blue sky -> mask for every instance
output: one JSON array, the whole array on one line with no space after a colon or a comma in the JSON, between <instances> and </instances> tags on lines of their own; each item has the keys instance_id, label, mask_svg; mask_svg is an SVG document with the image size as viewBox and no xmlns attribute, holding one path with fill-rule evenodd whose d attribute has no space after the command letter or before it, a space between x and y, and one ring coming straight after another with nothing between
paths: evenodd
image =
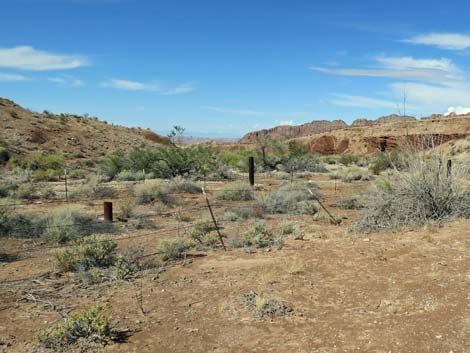
<instances>
[{"instance_id":1,"label":"blue sky","mask_svg":"<svg viewBox=\"0 0 470 353\"><path fill-rule=\"evenodd\" d=\"M0 96L12 99L33 110L87 114L122 125L147 127L164 133L177 124L186 127L188 135L208 135L239 136L248 131L283 124L297 124L320 119L342 119L349 123L360 117L371 118L402 111L402 100L406 96L406 113L420 116L451 111L470 112L470 32L465 15L470 13L470 4L465 1L410 1L406 2L373 0L353 1L267 1L255 0L219 1L69 0L5 0L2 5L0 28Z\"/></svg>"}]
</instances>

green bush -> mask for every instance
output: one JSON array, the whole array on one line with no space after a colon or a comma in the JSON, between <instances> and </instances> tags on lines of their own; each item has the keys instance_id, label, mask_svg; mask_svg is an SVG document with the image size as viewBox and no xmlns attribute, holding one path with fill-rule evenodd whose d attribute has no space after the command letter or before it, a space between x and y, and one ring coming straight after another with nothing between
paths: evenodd
<instances>
[{"instance_id":1,"label":"green bush","mask_svg":"<svg viewBox=\"0 0 470 353\"><path fill-rule=\"evenodd\" d=\"M204 220L200 220L195 222L189 230L188 232L191 238L197 242L201 245L205 245L206 241L206 237L211 233L216 230L216 228L212 220L210 219L206 219Z\"/></svg>"},{"instance_id":2,"label":"green bush","mask_svg":"<svg viewBox=\"0 0 470 353\"><path fill-rule=\"evenodd\" d=\"M135 186L135 194L138 204L147 204L155 202L160 202L166 205L170 205L175 203L175 200L170 193L167 186L156 180L150 180L143 183Z\"/></svg>"},{"instance_id":3,"label":"green bush","mask_svg":"<svg viewBox=\"0 0 470 353\"><path fill-rule=\"evenodd\" d=\"M187 252L194 247L194 243L187 239L183 238L178 238L171 240L163 240L159 247L159 252L163 261L171 260L175 260L179 259L184 258Z\"/></svg>"},{"instance_id":4,"label":"green bush","mask_svg":"<svg viewBox=\"0 0 470 353\"><path fill-rule=\"evenodd\" d=\"M243 242L244 246L265 247L277 246L278 248L282 248L283 244L284 244L282 235L276 236L270 227L264 222L254 222L253 227L243 234Z\"/></svg>"},{"instance_id":5,"label":"green bush","mask_svg":"<svg viewBox=\"0 0 470 353\"><path fill-rule=\"evenodd\" d=\"M22 199L26 199L30 200L34 198L36 198L36 191L34 185L30 183L20 184L19 186L15 193L16 198Z\"/></svg>"},{"instance_id":6,"label":"green bush","mask_svg":"<svg viewBox=\"0 0 470 353\"><path fill-rule=\"evenodd\" d=\"M232 207L225 209L224 216L223 216L225 220L231 221L235 221L242 220L250 218L253 214L253 208L249 207Z\"/></svg>"},{"instance_id":7,"label":"green bush","mask_svg":"<svg viewBox=\"0 0 470 353\"><path fill-rule=\"evenodd\" d=\"M47 348L56 350L65 348L75 343L80 339L102 342L115 337L116 333L112 326L110 318L103 314L104 307L98 304L87 310L72 313L69 317L64 318L64 321L57 323L45 332L41 332L38 336L39 341Z\"/></svg>"},{"instance_id":8,"label":"green bush","mask_svg":"<svg viewBox=\"0 0 470 353\"><path fill-rule=\"evenodd\" d=\"M14 212L12 212L10 208L0 206L0 237L23 238L36 238L42 236L45 230L46 224L45 218L31 215L18 214Z\"/></svg>"},{"instance_id":9,"label":"green bush","mask_svg":"<svg viewBox=\"0 0 470 353\"><path fill-rule=\"evenodd\" d=\"M110 239L100 239L95 236L83 238L77 241L75 245L70 249L61 250L56 253L56 260L59 271L64 272L70 272L85 271L93 267L108 267L115 263L116 259L116 253L115 251L117 246L116 242Z\"/></svg>"},{"instance_id":10,"label":"green bush","mask_svg":"<svg viewBox=\"0 0 470 353\"><path fill-rule=\"evenodd\" d=\"M339 163L344 165L345 166L349 166L350 164L354 164L358 162L360 158L359 157L359 156L351 154L341 154L338 160Z\"/></svg>"},{"instance_id":11,"label":"green bush","mask_svg":"<svg viewBox=\"0 0 470 353\"><path fill-rule=\"evenodd\" d=\"M276 214L310 214L317 208L313 202L313 201L321 197L316 184L309 184L302 182L295 182L293 183L288 183L282 186L277 190L261 199L261 204L263 208L267 213ZM309 189L312 191L313 195L309 193Z\"/></svg>"},{"instance_id":12,"label":"green bush","mask_svg":"<svg viewBox=\"0 0 470 353\"><path fill-rule=\"evenodd\" d=\"M224 186L216 195L217 199L221 200L232 201L245 201L254 200L254 196L253 191L250 185L245 183L239 182L231 183Z\"/></svg>"},{"instance_id":13,"label":"green bush","mask_svg":"<svg viewBox=\"0 0 470 353\"><path fill-rule=\"evenodd\" d=\"M92 174L86 178L86 182L77 187L76 189L71 192L70 197L73 199L96 198L111 198L116 196L116 192L112 187L108 186L102 184L102 178L100 175Z\"/></svg>"},{"instance_id":14,"label":"green bush","mask_svg":"<svg viewBox=\"0 0 470 353\"><path fill-rule=\"evenodd\" d=\"M294 222L284 221L279 225L277 230L281 237L290 235L292 238L296 240L300 240L304 239L304 234L300 229L299 225L298 224Z\"/></svg>"},{"instance_id":15,"label":"green bush","mask_svg":"<svg viewBox=\"0 0 470 353\"><path fill-rule=\"evenodd\" d=\"M117 180L122 181L140 181L144 180L153 179L155 174L151 173L145 173L144 175L143 171L138 171L124 170L120 172L115 176L116 181Z\"/></svg>"}]
</instances>

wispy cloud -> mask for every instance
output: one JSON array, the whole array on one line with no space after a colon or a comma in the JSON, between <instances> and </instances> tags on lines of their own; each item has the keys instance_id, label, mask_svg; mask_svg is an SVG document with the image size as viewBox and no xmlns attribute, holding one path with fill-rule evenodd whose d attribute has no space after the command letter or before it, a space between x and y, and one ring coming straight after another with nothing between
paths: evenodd
<instances>
[{"instance_id":1,"label":"wispy cloud","mask_svg":"<svg viewBox=\"0 0 470 353\"><path fill-rule=\"evenodd\" d=\"M279 125L284 126L293 126L295 124L293 120L281 120L277 122Z\"/></svg>"},{"instance_id":2,"label":"wispy cloud","mask_svg":"<svg viewBox=\"0 0 470 353\"><path fill-rule=\"evenodd\" d=\"M242 115L255 116L272 114L273 113L263 111L259 111L250 109L234 109L226 108L211 106L205 106L204 109L210 110L215 112L227 114Z\"/></svg>"},{"instance_id":3,"label":"wispy cloud","mask_svg":"<svg viewBox=\"0 0 470 353\"><path fill-rule=\"evenodd\" d=\"M338 68L310 67L309 69L320 72L338 75L348 76L384 77L405 80L409 80L433 82L451 82L460 81L461 79L458 75L458 70L450 59L443 58L441 59L416 59L412 57L388 57L382 56L374 58L378 68Z\"/></svg>"},{"instance_id":4,"label":"wispy cloud","mask_svg":"<svg viewBox=\"0 0 470 353\"><path fill-rule=\"evenodd\" d=\"M68 75L61 75L63 76L53 77L49 77L48 80L49 81L54 83L60 85L75 87L80 87L84 85L83 81L75 77Z\"/></svg>"},{"instance_id":5,"label":"wispy cloud","mask_svg":"<svg viewBox=\"0 0 470 353\"><path fill-rule=\"evenodd\" d=\"M403 40L406 42L416 44L435 46L442 49L453 50L462 50L470 48L470 35L463 34L457 33L430 33L426 34L419 35Z\"/></svg>"},{"instance_id":6,"label":"wispy cloud","mask_svg":"<svg viewBox=\"0 0 470 353\"><path fill-rule=\"evenodd\" d=\"M372 109L389 108L395 109L397 107L397 103L392 101L380 99L373 98L364 96L353 95L343 94L335 94L335 99L330 100L331 103L339 106L348 107L352 107Z\"/></svg>"},{"instance_id":7,"label":"wispy cloud","mask_svg":"<svg viewBox=\"0 0 470 353\"><path fill-rule=\"evenodd\" d=\"M83 66L90 65L90 60L85 57L77 55L68 55L52 53L35 49L29 46L20 46L12 48L0 48L0 67L27 70L41 71L65 69L73 69Z\"/></svg>"},{"instance_id":8,"label":"wispy cloud","mask_svg":"<svg viewBox=\"0 0 470 353\"><path fill-rule=\"evenodd\" d=\"M22 75L17 74L1 73L0 74L0 81L27 81L30 79Z\"/></svg>"},{"instance_id":9,"label":"wispy cloud","mask_svg":"<svg viewBox=\"0 0 470 353\"><path fill-rule=\"evenodd\" d=\"M142 82L119 79L112 79L102 83L101 86L106 87L123 90L132 91L143 91L154 92L163 95L175 95L188 93L194 91L195 89L193 85L189 83L184 84L171 88L162 87L161 85L155 82L147 83Z\"/></svg>"}]
</instances>

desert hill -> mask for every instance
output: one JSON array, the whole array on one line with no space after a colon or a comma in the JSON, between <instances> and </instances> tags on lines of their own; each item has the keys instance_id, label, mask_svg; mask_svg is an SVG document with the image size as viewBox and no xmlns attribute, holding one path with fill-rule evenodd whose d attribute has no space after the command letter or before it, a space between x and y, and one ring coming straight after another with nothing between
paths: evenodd
<instances>
[{"instance_id":1,"label":"desert hill","mask_svg":"<svg viewBox=\"0 0 470 353\"><path fill-rule=\"evenodd\" d=\"M162 143L167 143L168 139L160 136L149 130L112 125L98 119L84 116L64 114L52 114L46 111L42 113L33 112L22 107L8 99L0 98L0 120L1 124L0 135L0 145L14 154L22 156L38 151L44 151L63 154L68 161L84 162L88 160L95 160L111 152L121 150L125 151L133 148Z\"/></svg>"}]
</instances>

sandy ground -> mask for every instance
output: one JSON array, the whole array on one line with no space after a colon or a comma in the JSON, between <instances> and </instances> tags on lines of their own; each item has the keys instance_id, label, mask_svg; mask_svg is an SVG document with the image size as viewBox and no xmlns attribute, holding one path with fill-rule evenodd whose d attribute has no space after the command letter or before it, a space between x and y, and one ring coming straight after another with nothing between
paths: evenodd
<instances>
[{"instance_id":1,"label":"sandy ground","mask_svg":"<svg viewBox=\"0 0 470 353\"><path fill-rule=\"evenodd\" d=\"M247 251L243 249L194 251L185 260L170 264L163 271L159 266L145 271L133 281L108 283L87 286L77 283L72 274L57 274L54 269L54 249L48 249L46 245L17 240L1 240L2 253L13 253L22 250L18 258L0 263L0 352L46 352L36 341L37 333L59 320L58 307L67 311L87 308L98 302L106 304L106 313L112 317L117 329L126 334L127 339L123 342L88 348L90 352L318 352L470 352L470 221L460 221L410 232L363 235L353 235L346 231L358 212L335 208L336 197L368 188L368 182L348 184L339 183L335 192L333 182L322 176L316 179L326 199L325 203L337 217L345 217L342 226L331 225L326 218L268 216L267 222L274 225L287 217L296 220L306 235L304 240L288 239L282 249ZM259 318L245 304L243 296L251 290L284 304L292 310L285 315ZM145 230L130 234L143 236L129 239L127 234L115 235L120 247L143 244L148 254L157 249L160 239L178 236L177 232L144 236ZM224 224L224 232L229 236L243 230L246 225ZM159 223L170 228L176 221L171 217L158 217ZM201 198L192 197L186 206L202 202ZM138 298L141 292L144 312L140 310ZM79 352L82 348L76 345L68 350ZM195 219L204 215L191 212Z\"/></svg>"}]
</instances>

